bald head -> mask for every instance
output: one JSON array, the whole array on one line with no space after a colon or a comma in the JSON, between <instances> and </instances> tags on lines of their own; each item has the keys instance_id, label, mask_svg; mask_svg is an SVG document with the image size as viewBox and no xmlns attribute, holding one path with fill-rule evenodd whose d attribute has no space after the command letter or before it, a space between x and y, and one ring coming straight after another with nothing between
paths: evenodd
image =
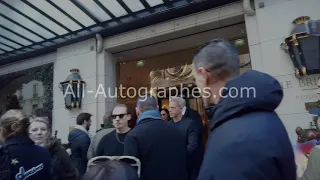
<instances>
[{"instance_id":1,"label":"bald head","mask_svg":"<svg viewBox=\"0 0 320 180\"><path fill-rule=\"evenodd\" d=\"M235 76L239 74L239 62L240 64L239 55L237 49L229 42L223 39L214 39L204 44L199 50L194 57L193 62L195 70L201 67L202 67L212 74L218 77L221 76L221 78L225 78L229 76Z\"/></svg>"},{"instance_id":2,"label":"bald head","mask_svg":"<svg viewBox=\"0 0 320 180\"><path fill-rule=\"evenodd\" d=\"M140 96L137 101L137 107L141 113L145 111L152 110L156 110L158 109L158 105L156 100L154 96L150 95L143 95L145 96Z\"/></svg>"}]
</instances>

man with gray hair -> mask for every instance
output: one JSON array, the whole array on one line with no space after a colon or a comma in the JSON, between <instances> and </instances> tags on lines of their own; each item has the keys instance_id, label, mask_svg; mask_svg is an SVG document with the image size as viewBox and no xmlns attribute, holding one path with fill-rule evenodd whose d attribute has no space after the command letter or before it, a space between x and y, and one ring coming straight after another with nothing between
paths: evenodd
<instances>
[{"instance_id":1,"label":"man with gray hair","mask_svg":"<svg viewBox=\"0 0 320 180\"><path fill-rule=\"evenodd\" d=\"M102 129L95 134L91 140L91 142L88 150L87 155L88 160L96 156L97 150L99 143L104 136L108 134L114 130L115 130L114 126L112 124L111 115L110 113L106 113L103 118L104 125L103 129Z\"/></svg>"},{"instance_id":2,"label":"man with gray hair","mask_svg":"<svg viewBox=\"0 0 320 180\"><path fill-rule=\"evenodd\" d=\"M137 102L136 112L138 117L136 126L126 136L124 144L124 155L133 156L141 160L141 175L140 180L187 180L187 155L186 142L181 132L176 128L172 126L169 122L162 120L158 107L156 99L150 95L140 96Z\"/></svg>"},{"instance_id":3,"label":"man with gray hair","mask_svg":"<svg viewBox=\"0 0 320 180\"><path fill-rule=\"evenodd\" d=\"M182 111L186 104L185 100L181 97L172 97L170 98L169 107L169 112L170 116L173 120L171 123L181 131L184 136L187 145L187 149L189 154L188 159L188 179L191 180L196 180L197 178L202 161L204 153L201 142L202 140L201 132L199 132L199 128L197 126L196 121L189 118L183 116Z\"/></svg>"},{"instance_id":4,"label":"man with gray hair","mask_svg":"<svg viewBox=\"0 0 320 180\"><path fill-rule=\"evenodd\" d=\"M283 91L278 81L270 75L256 71L251 70L239 75L239 58L237 50L234 46L227 41L222 39L214 39L205 44L195 55L193 61L194 74L196 85L200 88L204 104L206 106L208 117L211 117L209 124L210 132L206 151L198 178L198 180L207 180L211 179L220 180L255 180L259 179L270 180L296 180L296 170L293 150L286 129L275 111L281 102L283 97Z\"/></svg>"}]
</instances>

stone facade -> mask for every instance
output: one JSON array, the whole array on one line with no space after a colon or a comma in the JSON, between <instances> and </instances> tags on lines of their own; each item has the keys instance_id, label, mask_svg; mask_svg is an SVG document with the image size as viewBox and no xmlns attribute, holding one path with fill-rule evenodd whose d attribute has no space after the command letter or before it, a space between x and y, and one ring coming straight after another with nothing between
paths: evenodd
<instances>
[{"instance_id":1,"label":"stone facade","mask_svg":"<svg viewBox=\"0 0 320 180\"><path fill-rule=\"evenodd\" d=\"M282 102L278 108L277 112L286 127L292 143L296 145L297 136L295 133L295 129L298 125L304 128L309 128L309 122L312 121L312 116L305 110L305 103L319 100L316 93L317 83L320 75L314 75L305 77L299 80L294 75L294 67L288 55L280 47L280 45L286 37L290 36L290 32L294 26L292 23L295 18L302 16L308 16L312 19L320 19L320 13L319 9L320 5L320 0L310 0L306 1L302 0L255 0L256 12L254 16L245 16L250 53L252 62L252 68L269 74L276 78L283 85L284 97Z\"/></svg>"},{"instance_id":2,"label":"stone facade","mask_svg":"<svg viewBox=\"0 0 320 180\"><path fill-rule=\"evenodd\" d=\"M132 49L154 43L158 43L162 41L168 41L169 39L178 38L206 30L218 28L236 23L243 22L243 10L241 2L218 8L170 21L104 39L104 51L99 54L96 50L96 39L91 39L57 49L57 52L47 55L38 57L12 65L4 66L0 67L0 75L6 74L44 64L54 62L53 119L53 132L58 129L58 138L62 138L62 142L67 142L67 136L70 128L76 124L76 117L81 112L88 112L93 114L91 132L94 133L100 126L104 114L111 111L117 99L105 97L101 94L95 97L99 84L103 85L107 95L114 94L114 88L117 82L116 69L117 59L111 54L128 49ZM245 23L250 52L250 57L253 69L267 73L276 78L282 85L284 92L284 98L277 110L276 110L286 127L292 143L295 144L296 140L295 127L300 126L306 129L313 117L305 110L305 103L319 100L316 93L317 83L320 75L307 76L301 79L295 79L293 65L287 54L279 46L285 38L289 36L293 26L292 21L299 16L309 16L313 19L320 19L320 0L255 0L256 15L252 16L244 16ZM59 88L59 82L64 81L66 77L70 74L69 70L75 68L79 69L81 77L86 83L85 96L82 103L82 109L69 111L64 108L64 104L63 95ZM154 49L146 52L147 56L151 56L157 53L167 53L161 52L161 48L152 48ZM174 50L183 46L174 46L169 50ZM137 57L142 54L136 54Z\"/></svg>"},{"instance_id":3,"label":"stone facade","mask_svg":"<svg viewBox=\"0 0 320 180\"><path fill-rule=\"evenodd\" d=\"M90 131L93 135L103 122L103 115L111 111L116 100L98 94L96 97L100 83L103 85L106 92L109 88L114 89L116 81L115 70L116 61L111 54L103 51L99 55L96 51L96 39L89 39L89 40L63 47L57 50L57 58L54 64L54 88L53 97L54 101L53 118L53 131L58 129L58 137L62 139L62 142L67 142L67 138L70 128L76 124L76 118L79 113L84 112L92 113L92 123ZM59 83L64 80L70 74L69 70L75 68L79 69L82 80L86 82L85 90L85 94L82 102L82 106L80 110L66 110L64 104L63 94L59 87Z\"/></svg>"}]
</instances>

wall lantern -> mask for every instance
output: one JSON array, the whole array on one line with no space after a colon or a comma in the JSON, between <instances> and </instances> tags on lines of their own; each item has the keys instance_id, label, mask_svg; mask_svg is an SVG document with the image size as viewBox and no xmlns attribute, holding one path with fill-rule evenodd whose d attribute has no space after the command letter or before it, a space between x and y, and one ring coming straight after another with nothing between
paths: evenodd
<instances>
[{"instance_id":1,"label":"wall lantern","mask_svg":"<svg viewBox=\"0 0 320 180\"><path fill-rule=\"evenodd\" d=\"M73 108L81 108L81 104L84 93L83 94L85 82L83 81L82 80L80 75L79 74L79 69L71 69L70 71L71 73L66 79L64 82L60 82L60 89L63 93L64 98L65 102L65 108L69 110L70 110Z\"/></svg>"},{"instance_id":2,"label":"wall lantern","mask_svg":"<svg viewBox=\"0 0 320 180\"><path fill-rule=\"evenodd\" d=\"M291 36L285 39L281 46L289 55L292 61L295 68L295 76L300 79L302 76L320 73L320 20L316 21L310 20L310 17L306 16L296 18L293 23L295 26L291 32Z\"/></svg>"}]
</instances>

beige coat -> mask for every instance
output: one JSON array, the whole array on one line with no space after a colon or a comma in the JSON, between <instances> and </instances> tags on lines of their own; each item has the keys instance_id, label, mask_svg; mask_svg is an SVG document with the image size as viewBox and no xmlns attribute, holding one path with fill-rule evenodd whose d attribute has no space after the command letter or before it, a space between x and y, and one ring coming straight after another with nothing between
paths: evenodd
<instances>
[{"instance_id":1,"label":"beige coat","mask_svg":"<svg viewBox=\"0 0 320 180\"><path fill-rule=\"evenodd\" d=\"M304 172L302 177L298 178L298 180L320 180L320 145L319 145L314 148L313 149L309 157L307 166L305 171Z\"/></svg>"}]
</instances>

